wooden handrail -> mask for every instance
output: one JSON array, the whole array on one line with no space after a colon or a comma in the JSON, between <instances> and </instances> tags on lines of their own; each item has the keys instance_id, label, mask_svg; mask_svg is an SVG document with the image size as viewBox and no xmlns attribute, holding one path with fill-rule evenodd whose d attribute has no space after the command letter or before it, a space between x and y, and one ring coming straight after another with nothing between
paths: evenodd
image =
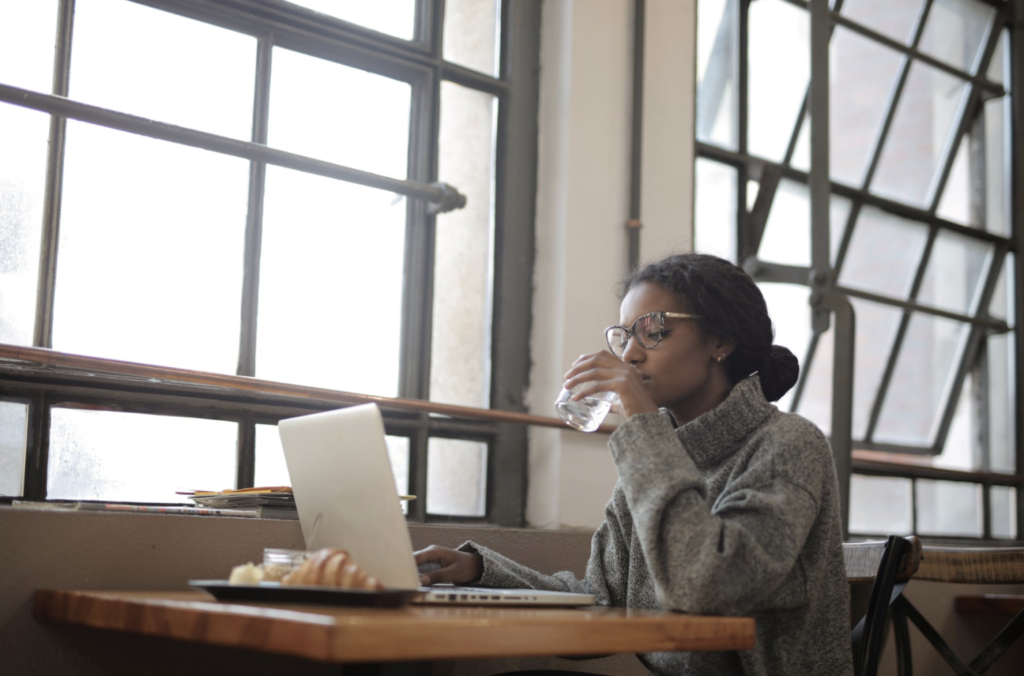
<instances>
[{"instance_id":1,"label":"wooden handrail","mask_svg":"<svg viewBox=\"0 0 1024 676\"><path fill-rule=\"evenodd\" d=\"M78 355L42 348L0 344L0 361L14 361L42 367L60 367L144 378L176 383L185 383L236 391L333 402L343 405L375 403L385 410L432 413L457 418L465 418L572 430L561 419L524 413L445 404L415 399L396 398L340 391L258 379L253 377L222 374ZM596 431L607 434L613 432L616 425L604 424Z\"/></svg>"},{"instance_id":2,"label":"wooden handrail","mask_svg":"<svg viewBox=\"0 0 1024 676\"><path fill-rule=\"evenodd\" d=\"M923 457L884 453L864 450L852 450L852 470L883 472L893 471L901 473L901 475L912 474L920 478L942 480L969 481L1002 485L1024 485L1024 473L1006 473L980 472L936 467Z\"/></svg>"}]
</instances>

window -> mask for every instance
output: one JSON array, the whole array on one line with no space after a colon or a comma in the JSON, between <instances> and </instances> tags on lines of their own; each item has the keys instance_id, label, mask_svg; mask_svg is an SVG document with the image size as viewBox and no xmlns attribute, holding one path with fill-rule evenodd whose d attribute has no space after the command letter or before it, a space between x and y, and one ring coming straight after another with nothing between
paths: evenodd
<instances>
[{"instance_id":1,"label":"window","mask_svg":"<svg viewBox=\"0 0 1024 676\"><path fill-rule=\"evenodd\" d=\"M832 0L827 18L828 82L811 83L812 24L809 3L799 0L700 0L698 8L697 141L695 240L699 249L725 256L751 270L763 290L776 327L776 340L803 358L800 382L779 405L804 415L831 433L835 326L814 326L810 303L829 293L849 300L855 317L851 469L847 529L854 535L908 533L947 538L1021 539L1019 492L1024 482L1016 430L1019 350L1015 336L1016 239L1021 231L1011 204L1011 160L1017 124L1011 104L1017 65L1010 59L1014 4L993 0L919 0L895 3L882 0ZM811 224L811 98L816 85L828 102L829 221ZM816 285L811 280L813 239L829 237L829 268Z\"/></svg>"},{"instance_id":2,"label":"window","mask_svg":"<svg viewBox=\"0 0 1024 676\"><path fill-rule=\"evenodd\" d=\"M535 165L536 107L539 9L499 0L198 3L188 0L51 0L0 7L0 282L0 342L9 346L0 365L0 495L173 503L176 489L287 483L274 426L279 419L338 406L345 392L466 407L522 411L529 357L524 349L500 350L501 342L528 345L530 276ZM389 449L399 489L419 495L408 511L411 521L466 519L520 525L525 495L525 431L506 424L441 415L410 405L384 407ZM82 356L56 368L17 357L16 345ZM468 198L464 209L445 207L440 180ZM148 365L147 370L112 375L111 360Z\"/></svg>"}]
</instances>

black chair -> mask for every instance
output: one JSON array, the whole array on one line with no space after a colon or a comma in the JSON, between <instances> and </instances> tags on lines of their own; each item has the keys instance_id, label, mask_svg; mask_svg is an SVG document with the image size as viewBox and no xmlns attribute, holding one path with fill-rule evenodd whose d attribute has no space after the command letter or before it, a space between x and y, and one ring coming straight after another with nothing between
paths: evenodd
<instances>
[{"instance_id":1,"label":"black chair","mask_svg":"<svg viewBox=\"0 0 1024 676\"><path fill-rule=\"evenodd\" d=\"M887 616L892 608L892 623L896 641L898 673L902 676L910 676L912 668L906 613L896 611L897 602L910 579L917 572L921 559L921 542L915 537L889 536L885 542L872 542L843 544L848 582L873 582L867 612L851 633L855 670L856 676L876 676L880 654L884 643Z\"/></svg>"}]
</instances>

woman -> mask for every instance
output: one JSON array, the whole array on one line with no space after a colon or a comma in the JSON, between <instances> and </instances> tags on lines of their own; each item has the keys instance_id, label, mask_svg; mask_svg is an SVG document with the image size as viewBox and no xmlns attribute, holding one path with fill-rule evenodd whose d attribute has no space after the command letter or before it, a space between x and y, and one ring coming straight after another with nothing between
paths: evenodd
<instances>
[{"instance_id":1,"label":"woman","mask_svg":"<svg viewBox=\"0 0 1024 676\"><path fill-rule=\"evenodd\" d=\"M595 536L584 580L565 572L546 577L471 541L454 550L432 547L415 554L419 564L436 563L442 567L423 578L424 584L446 582L591 593L600 605L681 611L694 614L753 616L757 624L756 646L752 651L642 654L640 658L652 671L663 674L853 674L837 479L829 445L820 430L797 414L782 413L772 404L796 383L799 363L788 349L772 345L773 332L763 297L751 278L733 263L705 254L683 254L649 265L626 280L620 310L621 326L608 329L610 350L580 356L566 375L566 388L584 385L577 398L601 391L615 391L625 422L610 436L609 445L620 477Z\"/></svg>"}]
</instances>

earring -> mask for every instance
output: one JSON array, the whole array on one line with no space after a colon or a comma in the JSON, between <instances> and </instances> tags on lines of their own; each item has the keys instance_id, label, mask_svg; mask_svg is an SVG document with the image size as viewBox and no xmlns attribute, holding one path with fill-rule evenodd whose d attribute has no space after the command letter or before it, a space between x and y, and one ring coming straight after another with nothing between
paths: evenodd
<instances>
[{"instance_id":1,"label":"earring","mask_svg":"<svg viewBox=\"0 0 1024 676\"><path fill-rule=\"evenodd\" d=\"M720 363L724 357L724 356L721 355L717 357L717 362L719 362Z\"/></svg>"}]
</instances>

